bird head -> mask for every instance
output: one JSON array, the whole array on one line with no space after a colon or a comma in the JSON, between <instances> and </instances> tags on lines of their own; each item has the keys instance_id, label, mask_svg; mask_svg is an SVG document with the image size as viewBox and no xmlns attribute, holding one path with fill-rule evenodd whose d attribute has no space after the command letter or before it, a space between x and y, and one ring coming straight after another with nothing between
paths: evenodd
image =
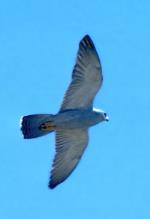
<instances>
[{"instance_id":1,"label":"bird head","mask_svg":"<svg viewBox=\"0 0 150 219\"><path fill-rule=\"evenodd\" d=\"M93 109L93 110L99 117L101 121L109 121L109 117L108 117L107 113L102 110L94 108Z\"/></svg>"}]
</instances>

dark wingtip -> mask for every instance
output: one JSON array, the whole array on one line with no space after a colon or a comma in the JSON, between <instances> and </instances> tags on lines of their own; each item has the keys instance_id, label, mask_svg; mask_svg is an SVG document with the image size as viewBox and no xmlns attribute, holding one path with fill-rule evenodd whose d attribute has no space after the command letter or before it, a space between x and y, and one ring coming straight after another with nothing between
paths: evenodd
<instances>
[{"instance_id":1,"label":"dark wingtip","mask_svg":"<svg viewBox=\"0 0 150 219\"><path fill-rule=\"evenodd\" d=\"M82 40L86 39L91 40L91 38L89 34L86 34L82 39Z\"/></svg>"},{"instance_id":2,"label":"dark wingtip","mask_svg":"<svg viewBox=\"0 0 150 219\"><path fill-rule=\"evenodd\" d=\"M48 186L50 189L54 189L57 185L58 184L54 184L51 182L49 182Z\"/></svg>"},{"instance_id":3,"label":"dark wingtip","mask_svg":"<svg viewBox=\"0 0 150 219\"><path fill-rule=\"evenodd\" d=\"M84 46L86 46L93 49L95 48L94 44L91 38L87 33L81 40L80 42L80 46L86 47Z\"/></svg>"}]
</instances>

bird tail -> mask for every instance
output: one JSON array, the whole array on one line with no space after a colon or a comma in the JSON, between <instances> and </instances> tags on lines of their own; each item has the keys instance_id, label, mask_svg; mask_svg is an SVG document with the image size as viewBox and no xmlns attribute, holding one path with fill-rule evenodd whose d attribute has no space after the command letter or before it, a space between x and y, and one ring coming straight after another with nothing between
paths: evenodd
<instances>
[{"instance_id":1,"label":"bird tail","mask_svg":"<svg viewBox=\"0 0 150 219\"><path fill-rule=\"evenodd\" d=\"M54 131L55 130L54 119L54 115L50 114L33 114L35 115L30 115L22 117L21 120L21 130L25 139L27 139L39 137L45 135Z\"/></svg>"}]
</instances>

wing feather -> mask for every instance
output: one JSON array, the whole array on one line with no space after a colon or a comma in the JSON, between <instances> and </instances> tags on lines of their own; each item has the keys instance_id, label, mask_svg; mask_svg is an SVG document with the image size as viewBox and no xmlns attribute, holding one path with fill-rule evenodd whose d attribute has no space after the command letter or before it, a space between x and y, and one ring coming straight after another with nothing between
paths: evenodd
<instances>
[{"instance_id":1,"label":"wing feather","mask_svg":"<svg viewBox=\"0 0 150 219\"><path fill-rule=\"evenodd\" d=\"M87 34L81 41L79 45L79 49L77 55L76 63L73 70L72 76L72 80L66 92L60 111L77 108L88 107L92 106L94 97L100 88L102 84L103 79L102 72L101 64L95 47L93 42Z\"/></svg>"},{"instance_id":2,"label":"wing feather","mask_svg":"<svg viewBox=\"0 0 150 219\"><path fill-rule=\"evenodd\" d=\"M88 133L87 129L74 129L70 130L66 129L64 130L57 130L56 133L56 154L53 163L53 168L51 172L51 175L49 185L50 188L53 188L62 182L70 175L77 165L88 143Z\"/></svg>"}]
</instances>

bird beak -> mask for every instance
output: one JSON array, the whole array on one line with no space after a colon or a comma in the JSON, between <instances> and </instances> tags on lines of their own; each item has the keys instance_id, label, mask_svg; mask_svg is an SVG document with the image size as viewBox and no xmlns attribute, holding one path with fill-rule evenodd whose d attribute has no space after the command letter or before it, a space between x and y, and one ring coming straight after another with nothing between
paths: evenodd
<instances>
[{"instance_id":1,"label":"bird beak","mask_svg":"<svg viewBox=\"0 0 150 219\"><path fill-rule=\"evenodd\" d=\"M109 121L109 117L107 115L105 119L107 122Z\"/></svg>"}]
</instances>

